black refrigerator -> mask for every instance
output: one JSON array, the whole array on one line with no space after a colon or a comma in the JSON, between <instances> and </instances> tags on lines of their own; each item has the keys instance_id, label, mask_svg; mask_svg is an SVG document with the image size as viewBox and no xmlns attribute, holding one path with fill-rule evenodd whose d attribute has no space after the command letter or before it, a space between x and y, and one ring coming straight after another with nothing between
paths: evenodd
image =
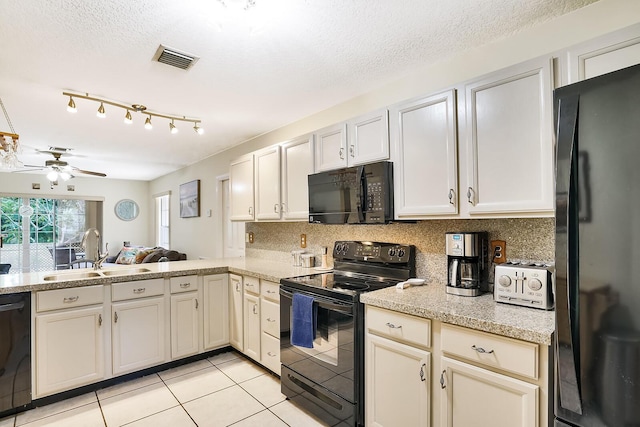
<instances>
[{"instance_id":1,"label":"black refrigerator","mask_svg":"<svg viewBox=\"0 0 640 427\"><path fill-rule=\"evenodd\" d=\"M554 395L555 399L555 426L593 426L622 427L640 426L640 69L639 65L563 87L554 91L554 106L557 150L556 163L556 318Z\"/></svg>"}]
</instances>

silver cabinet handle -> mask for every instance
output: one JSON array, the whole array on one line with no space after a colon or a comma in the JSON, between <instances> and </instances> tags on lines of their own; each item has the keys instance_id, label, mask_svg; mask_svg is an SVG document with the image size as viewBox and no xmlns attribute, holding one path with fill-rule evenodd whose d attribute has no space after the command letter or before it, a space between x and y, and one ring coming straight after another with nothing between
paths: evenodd
<instances>
[{"instance_id":1,"label":"silver cabinet handle","mask_svg":"<svg viewBox=\"0 0 640 427\"><path fill-rule=\"evenodd\" d=\"M133 289L133 293L137 294L144 293L146 289L147 288L135 288L137 289Z\"/></svg>"},{"instance_id":2,"label":"silver cabinet handle","mask_svg":"<svg viewBox=\"0 0 640 427\"><path fill-rule=\"evenodd\" d=\"M473 345L470 347L478 353L486 354L490 354L494 353L494 350L490 350L488 351L481 347L477 347L474 345Z\"/></svg>"},{"instance_id":3,"label":"silver cabinet handle","mask_svg":"<svg viewBox=\"0 0 640 427\"><path fill-rule=\"evenodd\" d=\"M344 148L341 147L339 151L339 155L340 159L344 159Z\"/></svg>"},{"instance_id":4,"label":"silver cabinet handle","mask_svg":"<svg viewBox=\"0 0 640 427\"><path fill-rule=\"evenodd\" d=\"M350 145L349 150L350 155L352 158L355 157L355 147L354 145Z\"/></svg>"},{"instance_id":5,"label":"silver cabinet handle","mask_svg":"<svg viewBox=\"0 0 640 427\"><path fill-rule=\"evenodd\" d=\"M387 322L386 325L390 328L394 329L398 329L402 328L402 325L399 325L397 326L389 322Z\"/></svg>"},{"instance_id":6,"label":"silver cabinet handle","mask_svg":"<svg viewBox=\"0 0 640 427\"><path fill-rule=\"evenodd\" d=\"M275 357L276 355L276 354L269 351L267 354L267 355L271 357Z\"/></svg>"},{"instance_id":7,"label":"silver cabinet handle","mask_svg":"<svg viewBox=\"0 0 640 427\"><path fill-rule=\"evenodd\" d=\"M248 209L248 211L249 215L253 215L253 207L250 206Z\"/></svg>"},{"instance_id":8,"label":"silver cabinet handle","mask_svg":"<svg viewBox=\"0 0 640 427\"><path fill-rule=\"evenodd\" d=\"M426 381L425 371L426 365L424 362L421 366L419 374L420 374L420 378L422 382Z\"/></svg>"},{"instance_id":9,"label":"silver cabinet handle","mask_svg":"<svg viewBox=\"0 0 640 427\"><path fill-rule=\"evenodd\" d=\"M63 299L63 303L70 303L78 301L79 297L80 296L75 296L71 297L66 297Z\"/></svg>"},{"instance_id":10,"label":"silver cabinet handle","mask_svg":"<svg viewBox=\"0 0 640 427\"><path fill-rule=\"evenodd\" d=\"M277 321L275 319L267 318L266 321L272 323Z\"/></svg>"},{"instance_id":11,"label":"silver cabinet handle","mask_svg":"<svg viewBox=\"0 0 640 427\"><path fill-rule=\"evenodd\" d=\"M118 319L118 317L117 312L114 312L114 323L117 323Z\"/></svg>"},{"instance_id":12,"label":"silver cabinet handle","mask_svg":"<svg viewBox=\"0 0 640 427\"><path fill-rule=\"evenodd\" d=\"M239 289L239 282L236 282L235 285L235 291L237 292L241 291Z\"/></svg>"},{"instance_id":13,"label":"silver cabinet handle","mask_svg":"<svg viewBox=\"0 0 640 427\"><path fill-rule=\"evenodd\" d=\"M102 316L103 315L99 314L98 323L100 327L102 324L103 318L102 320Z\"/></svg>"},{"instance_id":14,"label":"silver cabinet handle","mask_svg":"<svg viewBox=\"0 0 640 427\"><path fill-rule=\"evenodd\" d=\"M266 290L266 293L271 294L275 294L276 292L277 291L270 290Z\"/></svg>"},{"instance_id":15,"label":"silver cabinet handle","mask_svg":"<svg viewBox=\"0 0 640 427\"><path fill-rule=\"evenodd\" d=\"M472 187L468 187L467 195L468 201L469 204L474 205L474 202L472 198L472 194L475 193Z\"/></svg>"},{"instance_id":16,"label":"silver cabinet handle","mask_svg":"<svg viewBox=\"0 0 640 427\"><path fill-rule=\"evenodd\" d=\"M253 308L252 310L254 314L258 314L257 309L257 304L255 304L254 303Z\"/></svg>"},{"instance_id":17,"label":"silver cabinet handle","mask_svg":"<svg viewBox=\"0 0 640 427\"><path fill-rule=\"evenodd\" d=\"M182 283L178 286L180 286L180 288L186 288L190 287L191 283Z\"/></svg>"},{"instance_id":18,"label":"silver cabinet handle","mask_svg":"<svg viewBox=\"0 0 640 427\"><path fill-rule=\"evenodd\" d=\"M450 189L448 194L449 202L449 203L453 205L455 204L453 198L454 200L455 193L453 189Z\"/></svg>"},{"instance_id":19,"label":"silver cabinet handle","mask_svg":"<svg viewBox=\"0 0 640 427\"><path fill-rule=\"evenodd\" d=\"M199 304L198 299L195 299L195 308L197 309L199 308Z\"/></svg>"},{"instance_id":20,"label":"silver cabinet handle","mask_svg":"<svg viewBox=\"0 0 640 427\"><path fill-rule=\"evenodd\" d=\"M279 213L279 204L275 203L277 204L274 204L274 213Z\"/></svg>"},{"instance_id":21,"label":"silver cabinet handle","mask_svg":"<svg viewBox=\"0 0 640 427\"><path fill-rule=\"evenodd\" d=\"M441 389L445 389L446 387L446 383L445 376L446 370L443 370L441 374L440 381Z\"/></svg>"}]
</instances>

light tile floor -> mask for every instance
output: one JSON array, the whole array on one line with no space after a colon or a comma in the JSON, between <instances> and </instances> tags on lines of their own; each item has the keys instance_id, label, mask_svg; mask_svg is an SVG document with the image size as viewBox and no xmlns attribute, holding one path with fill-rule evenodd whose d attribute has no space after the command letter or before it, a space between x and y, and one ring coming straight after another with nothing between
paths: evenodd
<instances>
[{"instance_id":1,"label":"light tile floor","mask_svg":"<svg viewBox=\"0 0 640 427\"><path fill-rule=\"evenodd\" d=\"M287 401L281 393L279 380L261 367L231 351L205 359L119 384L83 395L41 407L0 420L0 427L40 427L44 426L85 427L99 426L104 427L126 426L131 427L193 427L226 426L243 427L322 426L327 425Z\"/></svg>"}]
</instances>

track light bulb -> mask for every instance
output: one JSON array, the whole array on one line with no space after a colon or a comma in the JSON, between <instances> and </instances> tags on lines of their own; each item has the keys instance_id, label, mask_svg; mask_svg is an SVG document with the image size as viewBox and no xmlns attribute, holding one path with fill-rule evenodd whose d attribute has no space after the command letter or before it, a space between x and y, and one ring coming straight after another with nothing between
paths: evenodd
<instances>
[{"instance_id":1,"label":"track light bulb","mask_svg":"<svg viewBox=\"0 0 640 427\"><path fill-rule=\"evenodd\" d=\"M67 111L73 113L77 112L77 110L73 97L70 96L70 100L67 106Z\"/></svg>"},{"instance_id":2,"label":"track light bulb","mask_svg":"<svg viewBox=\"0 0 640 427\"><path fill-rule=\"evenodd\" d=\"M97 112L97 117L101 118L105 118L106 116L105 109L103 103L101 102Z\"/></svg>"},{"instance_id":3,"label":"track light bulb","mask_svg":"<svg viewBox=\"0 0 640 427\"><path fill-rule=\"evenodd\" d=\"M133 123L132 122L132 118L131 114L129 110L127 110L127 112L125 116L124 123L129 124Z\"/></svg>"},{"instance_id":4,"label":"track light bulb","mask_svg":"<svg viewBox=\"0 0 640 427\"><path fill-rule=\"evenodd\" d=\"M149 116L145 121L144 128L150 130L152 129L151 116Z\"/></svg>"},{"instance_id":5,"label":"track light bulb","mask_svg":"<svg viewBox=\"0 0 640 427\"><path fill-rule=\"evenodd\" d=\"M196 133L200 135L202 135L204 133L204 129L200 127L199 127L197 123L195 123L193 128Z\"/></svg>"},{"instance_id":6,"label":"track light bulb","mask_svg":"<svg viewBox=\"0 0 640 427\"><path fill-rule=\"evenodd\" d=\"M169 125L171 135L172 134L177 134L179 130L174 124L174 120L173 119Z\"/></svg>"},{"instance_id":7,"label":"track light bulb","mask_svg":"<svg viewBox=\"0 0 640 427\"><path fill-rule=\"evenodd\" d=\"M52 182L55 181L57 181L58 176L58 172L56 170L52 170L46 175L48 180Z\"/></svg>"}]
</instances>

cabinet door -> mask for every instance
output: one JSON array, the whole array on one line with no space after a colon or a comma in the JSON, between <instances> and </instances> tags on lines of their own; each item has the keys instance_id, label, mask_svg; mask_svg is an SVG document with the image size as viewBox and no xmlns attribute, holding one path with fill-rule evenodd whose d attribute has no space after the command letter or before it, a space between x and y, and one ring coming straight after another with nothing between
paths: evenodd
<instances>
[{"instance_id":1,"label":"cabinet door","mask_svg":"<svg viewBox=\"0 0 640 427\"><path fill-rule=\"evenodd\" d=\"M233 161L230 164L230 184L231 192L230 197L231 211L230 220L234 220L245 221L254 219L254 163L253 154L249 154Z\"/></svg>"},{"instance_id":2,"label":"cabinet door","mask_svg":"<svg viewBox=\"0 0 640 427\"><path fill-rule=\"evenodd\" d=\"M430 399L429 392L431 385L430 353L426 351L370 334L366 334L365 380L365 417L368 426L419 426L424 427L430 425Z\"/></svg>"},{"instance_id":3,"label":"cabinet door","mask_svg":"<svg viewBox=\"0 0 640 427\"><path fill-rule=\"evenodd\" d=\"M345 123L341 123L320 130L315 133L315 156L316 172L324 171L348 166L347 165L346 140L347 127Z\"/></svg>"},{"instance_id":4,"label":"cabinet door","mask_svg":"<svg viewBox=\"0 0 640 427\"><path fill-rule=\"evenodd\" d=\"M114 303L112 307L112 317L113 321L112 334L113 374L120 374L137 370L162 363L166 361L165 348L165 296Z\"/></svg>"},{"instance_id":5,"label":"cabinet door","mask_svg":"<svg viewBox=\"0 0 640 427\"><path fill-rule=\"evenodd\" d=\"M49 313L36 316L35 335L35 352L36 384L35 397L41 397L103 380L105 371L104 344L103 306Z\"/></svg>"},{"instance_id":6,"label":"cabinet door","mask_svg":"<svg viewBox=\"0 0 640 427\"><path fill-rule=\"evenodd\" d=\"M228 345L229 341L229 283L227 274L220 274L218 275L210 275L204 277L204 347L205 351Z\"/></svg>"},{"instance_id":7,"label":"cabinet door","mask_svg":"<svg viewBox=\"0 0 640 427\"><path fill-rule=\"evenodd\" d=\"M609 34L570 48L567 53L568 70L567 83L573 83L635 65L640 63L640 26L636 26Z\"/></svg>"},{"instance_id":8,"label":"cabinet door","mask_svg":"<svg viewBox=\"0 0 640 427\"><path fill-rule=\"evenodd\" d=\"M281 218L281 198L280 167L281 163L280 158L280 146L274 146L254 153L255 170L254 168L255 182L255 220L276 220Z\"/></svg>"},{"instance_id":9,"label":"cabinet door","mask_svg":"<svg viewBox=\"0 0 640 427\"><path fill-rule=\"evenodd\" d=\"M229 308L230 312L229 321L229 343L235 348L240 351L244 351L244 345L243 310L243 281L241 276L230 274L229 277Z\"/></svg>"},{"instance_id":10,"label":"cabinet door","mask_svg":"<svg viewBox=\"0 0 640 427\"><path fill-rule=\"evenodd\" d=\"M356 165L389 159L389 131L388 110L382 109L356 118L349 121L347 134L348 144L348 165Z\"/></svg>"},{"instance_id":11,"label":"cabinet door","mask_svg":"<svg viewBox=\"0 0 640 427\"><path fill-rule=\"evenodd\" d=\"M308 192L308 175L313 173L313 135L308 135L282 144L282 174L281 178L282 186L282 218L286 220L308 220L309 203Z\"/></svg>"},{"instance_id":12,"label":"cabinet door","mask_svg":"<svg viewBox=\"0 0 640 427\"><path fill-rule=\"evenodd\" d=\"M535 427L539 425L538 414L538 386L444 357L442 357L442 374L441 382L444 386L441 398L441 418L443 427L489 426L496 427Z\"/></svg>"},{"instance_id":13,"label":"cabinet door","mask_svg":"<svg viewBox=\"0 0 640 427\"><path fill-rule=\"evenodd\" d=\"M466 85L466 108L467 184L462 195L470 214L497 213L530 213L548 215L553 213L554 152L552 122L552 62L549 57L524 63L493 74L485 78Z\"/></svg>"},{"instance_id":14,"label":"cabinet door","mask_svg":"<svg viewBox=\"0 0 640 427\"><path fill-rule=\"evenodd\" d=\"M172 359L177 359L198 353L200 337L199 316L200 305L197 292L189 292L171 295L171 353Z\"/></svg>"},{"instance_id":15,"label":"cabinet door","mask_svg":"<svg viewBox=\"0 0 640 427\"><path fill-rule=\"evenodd\" d=\"M244 353L257 361L260 361L260 338L261 334L260 321L260 297L251 294L245 293L244 298Z\"/></svg>"},{"instance_id":16,"label":"cabinet door","mask_svg":"<svg viewBox=\"0 0 640 427\"><path fill-rule=\"evenodd\" d=\"M397 219L418 219L433 215L454 214L458 213L458 172L455 91L450 91L398 105L391 109L391 130L394 149L395 211Z\"/></svg>"}]
</instances>

